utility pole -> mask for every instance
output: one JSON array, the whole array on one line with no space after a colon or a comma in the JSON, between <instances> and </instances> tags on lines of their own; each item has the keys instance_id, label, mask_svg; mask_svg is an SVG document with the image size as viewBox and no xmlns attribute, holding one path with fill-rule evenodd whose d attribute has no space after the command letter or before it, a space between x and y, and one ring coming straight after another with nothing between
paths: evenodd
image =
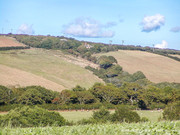
<instances>
[{"instance_id":1,"label":"utility pole","mask_svg":"<svg viewBox=\"0 0 180 135\"><path fill-rule=\"evenodd\" d=\"M112 43L112 40L109 40L109 44L111 47Z\"/></svg>"},{"instance_id":2,"label":"utility pole","mask_svg":"<svg viewBox=\"0 0 180 135\"><path fill-rule=\"evenodd\" d=\"M155 45L153 43L153 53L155 50Z\"/></svg>"},{"instance_id":3,"label":"utility pole","mask_svg":"<svg viewBox=\"0 0 180 135\"><path fill-rule=\"evenodd\" d=\"M122 40L122 46L124 44L124 40Z\"/></svg>"},{"instance_id":4,"label":"utility pole","mask_svg":"<svg viewBox=\"0 0 180 135\"><path fill-rule=\"evenodd\" d=\"M13 30L11 27L11 33L12 35Z\"/></svg>"}]
</instances>

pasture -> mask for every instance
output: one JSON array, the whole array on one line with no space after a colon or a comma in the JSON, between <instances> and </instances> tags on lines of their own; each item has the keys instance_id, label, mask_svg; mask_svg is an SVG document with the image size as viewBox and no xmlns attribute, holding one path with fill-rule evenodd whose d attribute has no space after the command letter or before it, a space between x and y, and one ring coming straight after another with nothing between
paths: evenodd
<instances>
[{"instance_id":1,"label":"pasture","mask_svg":"<svg viewBox=\"0 0 180 135\"><path fill-rule=\"evenodd\" d=\"M64 55L61 51L50 50L40 49L28 49L26 50L16 50L4 51L0 51L0 85L11 86L15 86L13 85L19 86L36 85L40 85L49 89L60 91L63 89L69 89L76 86L76 85L81 84L82 87L86 87L86 88L90 87L96 82L104 82L89 71L77 64L72 63L74 62L67 61Z\"/></svg>"},{"instance_id":2,"label":"pasture","mask_svg":"<svg viewBox=\"0 0 180 135\"><path fill-rule=\"evenodd\" d=\"M117 59L118 63L118 64L122 66L124 71L126 71L132 74L138 71L142 71L149 80L156 83L163 82L175 82L180 83L180 62L174 60L167 57L151 53L140 51L121 50L118 50L120 51L97 54L95 56L107 55L108 56L113 56Z\"/></svg>"},{"instance_id":3,"label":"pasture","mask_svg":"<svg viewBox=\"0 0 180 135\"><path fill-rule=\"evenodd\" d=\"M79 111L81 110L77 111L73 110L74 111L59 111L60 114L66 119L70 121L76 122L83 119L87 119L91 117L93 113L93 111L92 110L86 111L88 110ZM157 122L160 116L161 118L162 116L162 111L156 110L137 110L137 112L140 116L142 119L142 117L146 117L152 122ZM114 113L114 110L110 110L111 113Z\"/></svg>"},{"instance_id":4,"label":"pasture","mask_svg":"<svg viewBox=\"0 0 180 135\"><path fill-rule=\"evenodd\" d=\"M83 119L87 119L91 117L94 111L98 111L96 110L81 110L83 111L79 110L77 111L75 110L66 110L62 111L56 111L58 112L66 119L69 121L77 122L78 121ZM142 119L142 117L146 117L150 120L149 121L153 122L157 122L160 117L162 117L162 111L156 110L137 110L136 112L139 114ZM8 113L7 112L0 112L0 115L4 115ZM114 113L114 110L110 110L110 113Z\"/></svg>"}]
</instances>

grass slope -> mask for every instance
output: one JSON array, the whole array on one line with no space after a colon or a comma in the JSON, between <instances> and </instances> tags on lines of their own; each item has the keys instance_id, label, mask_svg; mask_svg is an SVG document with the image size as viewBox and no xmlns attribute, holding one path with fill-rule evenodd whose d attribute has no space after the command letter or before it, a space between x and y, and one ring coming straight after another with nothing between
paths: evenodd
<instances>
[{"instance_id":1,"label":"grass slope","mask_svg":"<svg viewBox=\"0 0 180 135\"><path fill-rule=\"evenodd\" d=\"M20 86L33 85L40 85L50 89L59 90L61 90L65 88L71 88L77 85L78 84L82 86L87 88L91 86L96 82L102 82L99 78L94 75L89 71L79 66L67 61L63 58L62 59L63 53L59 51L57 52L53 50L35 49L30 49L26 50L18 50L4 51L0 51L0 65L4 66L0 66L1 70L0 71L0 84L3 85L14 85L19 84ZM59 54L61 53L61 57L57 57L57 53Z\"/></svg>"},{"instance_id":2,"label":"grass slope","mask_svg":"<svg viewBox=\"0 0 180 135\"><path fill-rule=\"evenodd\" d=\"M95 56L105 55L110 56L114 56L117 60L119 65L120 64L123 68L124 70L130 73L134 73L137 71L142 71L149 80L156 83L163 82L175 82L180 83L180 62L173 60L169 58L151 53L139 51L120 50L116 52L113 52L98 54Z\"/></svg>"}]
</instances>

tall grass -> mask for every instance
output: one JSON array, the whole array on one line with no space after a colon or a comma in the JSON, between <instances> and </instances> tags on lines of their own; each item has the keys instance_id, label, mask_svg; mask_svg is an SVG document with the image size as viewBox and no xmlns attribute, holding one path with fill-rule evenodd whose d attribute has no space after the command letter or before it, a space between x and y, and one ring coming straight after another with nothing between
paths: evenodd
<instances>
[{"instance_id":1,"label":"tall grass","mask_svg":"<svg viewBox=\"0 0 180 135\"><path fill-rule=\"evenodd\" d=\"M176 135L180 134L180 122L157 122L151 123L147 122L149 123L133 123L129 124L125 123L117 124L108 124L88 125L69 126L57 127L46 127L26 128L12 128L8 127L6 128L0 129L0 135L38 135L86 135L133 135L160 135L158 134L167 135Z\"/></svg>"}]
</instances>

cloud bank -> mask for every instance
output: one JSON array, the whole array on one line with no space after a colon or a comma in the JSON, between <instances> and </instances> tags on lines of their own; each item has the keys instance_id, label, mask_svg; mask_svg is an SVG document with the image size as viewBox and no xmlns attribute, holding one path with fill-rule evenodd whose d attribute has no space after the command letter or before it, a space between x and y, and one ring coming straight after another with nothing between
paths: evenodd
<instances>
[{"instance_id":1,"label":"cloud bank","mask_svg":"<svg viewBox=\"0 0 180 135\"><path fill-rule=\"evenodd\" d=\"M178 27L174 27L169 30L172 32L176 32L174 33L179 32L180 32L180 26L176 26Z\"/></svg>"},{"instance_id":2,"label":"cloud bank","mask_svg":"<svg viewBox=\"0 0 180 135\"><path fill-rule=\"evenodd\" d=\"M79 37L97 38L99 38L113 37L114 36L114 32L110 30L107 29L110 28L116 25L116 23L114 22L109 22L105 24L102 24L95 20L90 18L78 18L76 19L72 22L69 24L64 26L64 28L63 33L74 36Z\"/></svg>"},{"instance_id":3,"label":"cloud bank","mask_svg":"<svg viewBox=\"0 0 180 135\"><path fill-rule=\"evenodd\" d=\"M159 28L165 24L165 17L159 14L157 14L153 16L146 16L144 17L142 22L140 23L143 27L142 28L142 32L146 32L157 31L159 29L161 29Z\"/></svg>"},{"instance_id":4,"label":"cloud bank","mask_svg":"<svg viewBox=\"0 0 180 135\"><path fill-rule=\"evenodd\" d=\"M18 34L29 34L30 35L35 33L32 27L32 25L23 24L18 28L17 33Z\"/></svg>"},{"instance_id":5,"label":"cloud bank","mask_svg":"<svg viewBox=\"0 0 180 135\"><path fill-rule=\"evenodd\" d=\"M156 48L164 49L168 47L168 43L164 40L163 39L161 44L156 44L155 47Z\"/></svg>"}]
</instances>

